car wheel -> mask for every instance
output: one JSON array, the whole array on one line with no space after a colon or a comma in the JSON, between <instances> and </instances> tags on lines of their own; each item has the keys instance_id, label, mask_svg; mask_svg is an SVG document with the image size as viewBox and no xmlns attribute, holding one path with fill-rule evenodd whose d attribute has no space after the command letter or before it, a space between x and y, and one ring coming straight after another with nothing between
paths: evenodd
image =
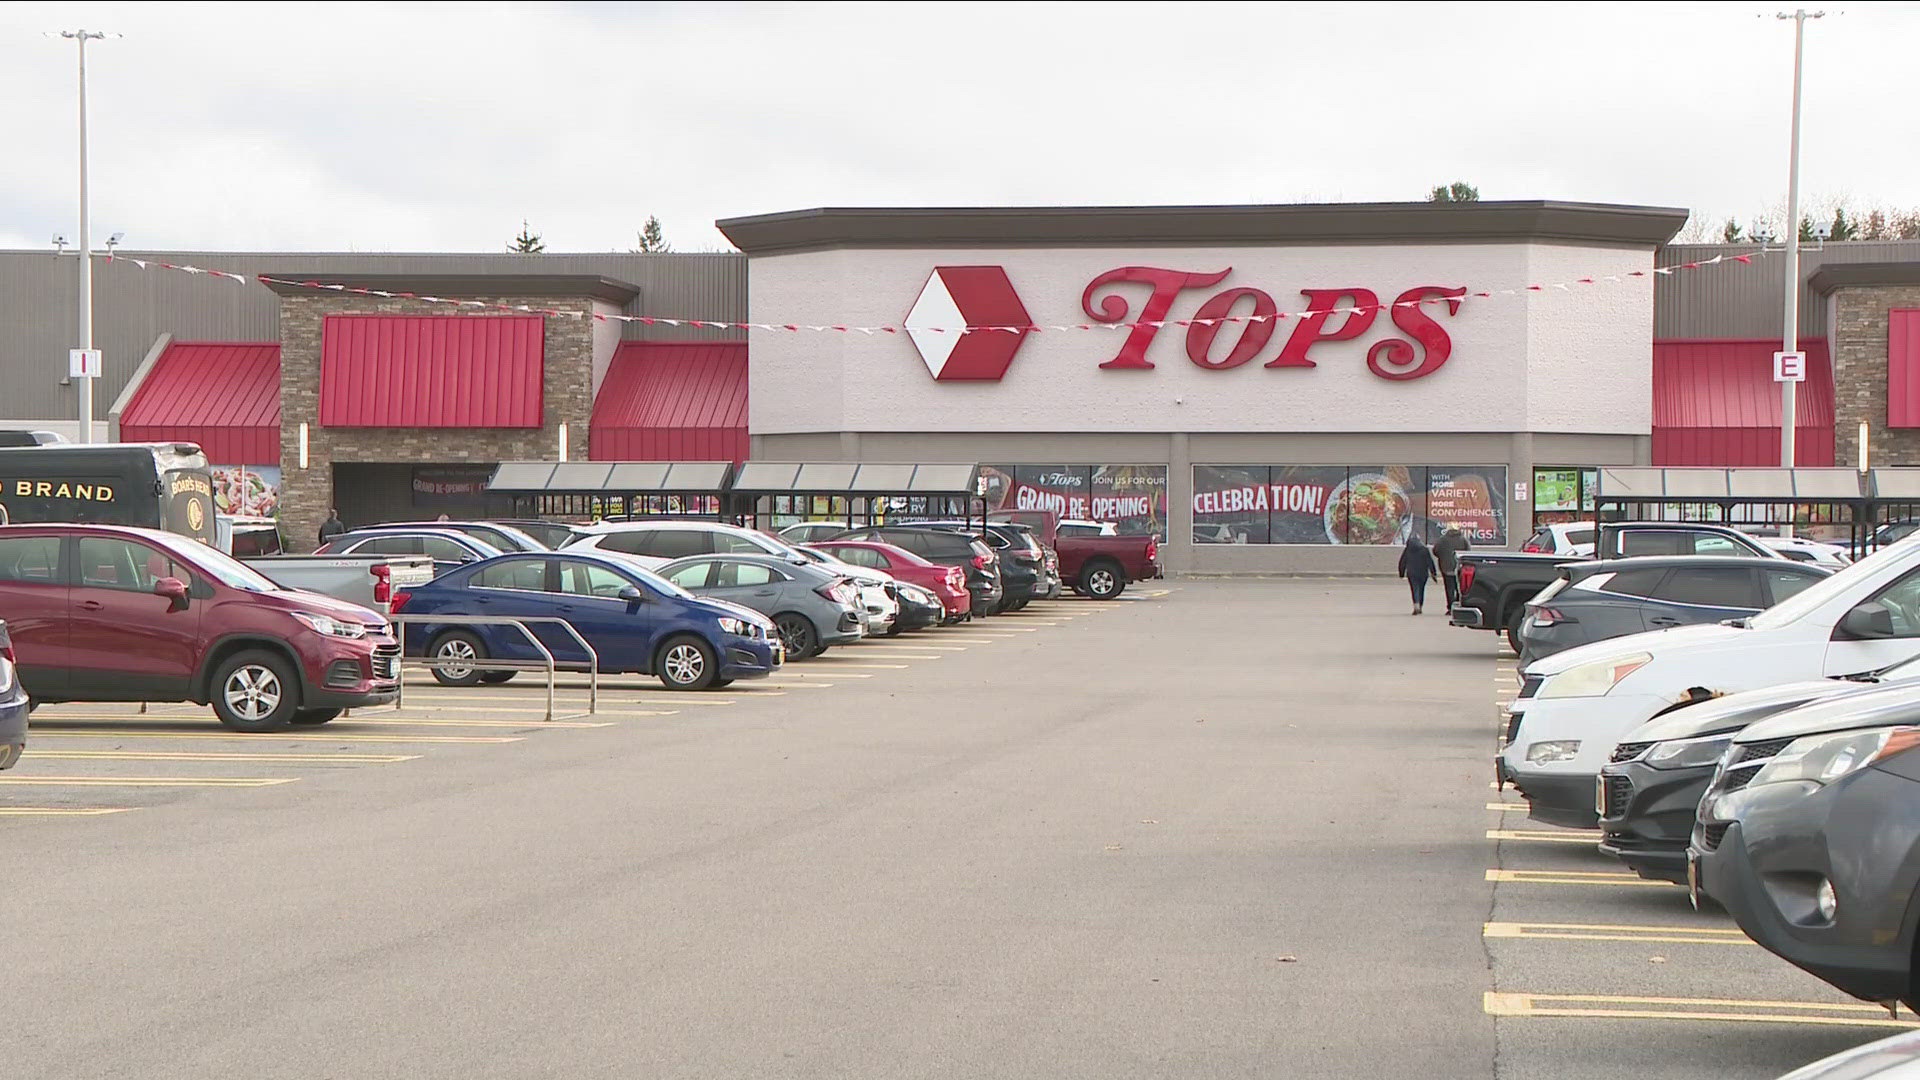
<instances>
[{"instance_id":1,"label":"car wheel","mask_svg":"<svg viewBox=\"0 0 1920 1080\"><path fill-rule=\"evenodd\" d=\"M1029 598L1023 598L1013 602L1009 605L1008 610L1017 611L1023 610L1028 606Z\"/></svg>"},{"instance_id":2,"label":"car wheel","mask_svg":"<svg viewBox=\"0 0 1920 1080\"><path fill-rule=\"evenodd\" d=\"M662 648L656 666L657 677L669 690L700 690L710 686L718 679L718 664L713 650L698 638L683 635L669 640Z\"/></svg>"},{"instance_id":3,"label":"car wheel","mask_svg":"<svg viewBox=\"0 0 1920 1080\"><path fill-rule=\"evenodd\" d=\"M736 680L729 678L715 678L711 684L712 688L722 688L732 684Z\"/></svg>"},{"instance_id":4,"label":"car wheel","mask_svg":"<svg viewBox=\"0 0 1920 1080\"><path fill-rule=\"evenodd\" d=\"M895 623L889 627L883 636L892 637L900 636L904 632L904 628L897 617Z\"/></svg>"},{"instance_id":5,"label":"car wheel","mask_svg":"<svg viewBox=\"0 0 1920 1080\"><path fill-rule=\"evenodd\" d=\"M1102 561L1089 566L1082 573L1081 588L1086 595L1096 600L1112 600L1123 592L1126 582L1123 573L1112 563Z\"/></svg>"},{"instance_id":6,"label":"car wheel","mask_svg":"<svg viewBox=\"0 0 1920 1080\"><path fill-rule=\"evenodd\" d=\"M273 731L288 727L297 711L300 687L292 666L283 656L263 650L252 650L238 653L226 660L215 673L211 688L212 707L221 723L230 729L252 733Z\"/></svg>"},{"instance_id":7,"label":"car wheel","mask_svg":"<svg viewBox=\"0 0 1920 1080\"><path fill-rule=\"evenodd\" d=\"M326 723L337 717L343 710L335 708L298 709L291 718L290 722L297 726L315 726Z\"/></svg>"},{"instance_id":8,"label":"car wheel","mask_svg":"<svg viewBox=\"0 0 1920 1080\"><path fill-rule=\"evenodd\" d=\"M1516 605L1504 613L1502 621L1507 642L1510 649L1517 655L1521 652L1522 644L1520 637L1520 625L1524 617L1524 611L1522 607Z\"/></svg>"},{"instance_id":9,"label":"car wheel","mask_svg":"<svg viewBox=\"0 0 1920 1080\"><path fill-rule=\"evenodd\" d=\"M817 631L811 620L799 613L787 612L775 616L776 628L789 656L798 659L803 659L818 655L822 650Z\"/></svg>"},{"instance_id":10,"label":"car wheel","mask_svg":"<svg viewBox=\"0 0 1920 1080\"><path fill-rule=\"evenodd\" d=\"M504 684L514 679L518 672L512 671L488 671L481 674L480 681L485 684Z\"/></svg>"},{"instance_id":11,"label":"car wheel","mask_svg":"<svg viewBox=\"0 0 1920 1080\"><path fill-rule=\"evenodd\" d=\"M478 684L487 673L463 663L486 659L485 647L477 636L465 631L448 632L436 639L428 651L428 659L444 665L431 668L433 678L444 687L468 687Z\"/></svg>"}]
</instances>

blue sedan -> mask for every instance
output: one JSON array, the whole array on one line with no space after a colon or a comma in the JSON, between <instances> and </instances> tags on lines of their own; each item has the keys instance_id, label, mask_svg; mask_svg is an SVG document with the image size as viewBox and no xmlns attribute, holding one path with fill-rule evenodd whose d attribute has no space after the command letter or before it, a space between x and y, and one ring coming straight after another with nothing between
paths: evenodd
<instances>
[{"instance_id":1,"label":"blue sedan","mask_svg":"<svg viewBox=\"0 0 1920 1080\"><path fill-rule=\"evenodd\" d=\"M464 566L393 598L393 614L564 618L596 652L601 671L654 674L670 689L701 689L768 675L784 663L784 649L771 622L757 612L723 601L700 598L637 566L592 552L542 552L505 555ZM408 623L405 627L406 653L440 661L433 675L442 685L461 686L511 680L514 671L486 671L459 662L492 659L539 662L541 656L516 626L464 625L452 620L444 624ZM527 626L559 662L586 663L587 655L565 629L550 623Z\"/></svg>"}]
</instances>

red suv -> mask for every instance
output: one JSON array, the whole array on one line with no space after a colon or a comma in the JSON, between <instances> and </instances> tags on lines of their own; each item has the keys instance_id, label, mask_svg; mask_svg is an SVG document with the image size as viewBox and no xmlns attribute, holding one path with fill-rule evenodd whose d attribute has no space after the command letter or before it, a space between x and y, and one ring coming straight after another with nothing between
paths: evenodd
<instances>
[{"instance_id":1,"label":"red suv","mask_svg":"<svg viewBox=\"0 0 1920 1080\"><path fill-rule=\"evenodd\" d=\"M68 701L190 701L211 705L222 723L233 730L256 732L327 722L343 709L393 701L397 693L399 647L386 620L371 611L321 595L283 589L247 566L193 539L155 530L96 525L24 525L0 527L0 611L5 613L23 685L36 703Z\"/></svg>"}]
</instances>

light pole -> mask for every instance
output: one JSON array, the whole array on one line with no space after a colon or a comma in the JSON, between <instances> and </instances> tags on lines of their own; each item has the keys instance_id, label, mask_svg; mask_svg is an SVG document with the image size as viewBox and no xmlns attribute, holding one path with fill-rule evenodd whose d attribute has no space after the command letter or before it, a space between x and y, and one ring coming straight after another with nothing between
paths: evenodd
<instances>
[{"instance_id":1,"label":"light pole","mask_svg":"<svg viewBox=\"0 0 1920 1080\"><path fill-rule=\"evenodd\" d=\"M78 240L80 269L78 302L80 349L93 349L92 302L92 281L88 179L88 158L86 80L86 45L89 40L102 40L111 35L103 32L81 29L60 32L60 38L76 41L78 50L79 166L79 236ZM78 409L78 441L84 444L93 442L93 376L85 375L77 379Z\"/></svg>"},{"instance_id":2,"label":"light pole","mask_svg":"<svg viewBox=\"0 0 1920 1080\"><path fill-rule=\"evenodd\" d=\"M1825 11L1810 12L1797 8L1793 13L1777 13L1777 19L1794 21L1794 52L1787 216L1785 227L1785 262L1783 352L1798 352L1799 254L1799 167L1803 37L1806 20L1824 17ZM1797 382L1782 381L1781 461L1783 468L1793 468L1796 463L1795 445L1797 410Z\"/></svg>"}]
</instances>

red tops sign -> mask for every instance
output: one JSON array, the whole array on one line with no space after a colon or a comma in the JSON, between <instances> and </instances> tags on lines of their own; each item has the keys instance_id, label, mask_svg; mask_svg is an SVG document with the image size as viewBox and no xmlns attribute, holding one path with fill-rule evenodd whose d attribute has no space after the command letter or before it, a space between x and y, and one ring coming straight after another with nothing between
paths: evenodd
<instances>
[{"instance_id":1,"label":"red tops sign","mask_svg":"<svg viewBox=\"0 0 1920 1080\"><path fill-rule=\"evenodd\" d=\"M1094 278L1082 293L1082 309L1103 324L1127 321L1130 307L1125 299L1111 292L1094 303L1097 291L1121 283L1147 283L1153 291L1133 321L1135 325L1115 356L1099 366L1106 369L1151 369L1146 351L1163 326L1185 327L1187 357L1199 367L1217 370L1242 366L1262 354L1284 317L1271 294L1253 287L1234 287L1216 293L1202 303L1189 319L1167 318L1181 292L1217 286L1232 269L1210 273L1132 266L1113 269ZM1391 337L1375 342L1367 352L1367 369L1383 378L1402 381L1436 372L1451 355L1451 339L1426 308L1438 305L1448 316L1457 313L1465 287L1417 286L1384 305L1373 291L1359 287L1300 290L1308 303L1276 355L1263 365L1270 368L1317 366L1308 353L1318 343L1355 339L1369 331L1384 308L1395 328L1411 339ZM1214 344L1222 328L1237 326L1240 332L1224 355L1215 356ZM1243 300L1251 303L1251 312L1237 316L1231 314Z\"/></svg>"}]
</instances>

